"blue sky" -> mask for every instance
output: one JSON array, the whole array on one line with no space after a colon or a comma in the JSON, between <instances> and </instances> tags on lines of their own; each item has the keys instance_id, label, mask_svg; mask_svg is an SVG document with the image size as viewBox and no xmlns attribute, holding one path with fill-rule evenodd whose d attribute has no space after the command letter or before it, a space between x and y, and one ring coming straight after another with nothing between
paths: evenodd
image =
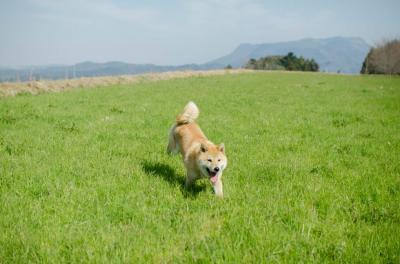
<instances>
[{"instance_id":1,"label":"blue sky","mask_svg":"<svg viewBox=\"0 0 400 264\"><path fill-rule=\"evenodd\" d=\"M373 44L385 38L400 37L400 0L385 0L379 1L361 0L279 1L241 0L174 0L168 1L86 0L2 0L0 4L0 66L9 66L59 64L71 64L88 60L97 62L112 61L122 61L134 63L176 64L193 63L203 63L229 53L241 43L256 43L285 41L311 37L320 38L335 36L354 36L364 38L368 43Z\"/></svg>"}]
</instances>

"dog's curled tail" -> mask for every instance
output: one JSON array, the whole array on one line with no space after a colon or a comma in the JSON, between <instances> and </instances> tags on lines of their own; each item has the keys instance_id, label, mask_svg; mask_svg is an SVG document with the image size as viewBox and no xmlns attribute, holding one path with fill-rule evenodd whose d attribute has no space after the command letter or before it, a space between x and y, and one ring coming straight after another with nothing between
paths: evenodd
<instances>
[{"instance_id":1,"label":"dog's curled tail","mask_svg":"<svg viewBox=\"0 0 400 264\"><path fill-rule=\"evenodd\" d=\"M177 125L188 124L193 122L199 115L199 110L195 103L191 101L185 106L185 107L183 111L180 115L177 116L176 121Z\"/></svg>"}]
</instances>

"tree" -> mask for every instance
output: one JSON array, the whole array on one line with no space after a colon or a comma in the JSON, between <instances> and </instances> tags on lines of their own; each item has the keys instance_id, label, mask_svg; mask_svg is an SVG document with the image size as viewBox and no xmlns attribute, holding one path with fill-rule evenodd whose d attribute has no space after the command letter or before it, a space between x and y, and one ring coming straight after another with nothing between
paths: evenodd
<instances>
[{"instance_id":1,"label":"tree","mask_svg":"<svg viewBox=\"0 0 400 264\"><path fill-rule=\"evenodd\" d=\"M309 63L310 67L310 71L317 72L319 71L319 66L317 62L313 59L311 59L311 61Z\"/></svg>"},{"instance_id":2,"label":"tree","mask_svg":"<svg viewBox=\"0 0 400 264\"><path fill-rule=\"evenodd\" d=\"M254 58L251 58L245 66L246 69L257 69L256 61L257 62Z\"/></svg>"},{"instance_id":3,"label":"tree","mask_svg":"<svg viewBox=\"0 0 400 264\"><path fill-rule=\"evenodd\" d=\"M227 66L226 65L224 69L232 69L232 67L229 63Z\"/></svg>"},{"instance_id":4,"label":"tree","mask_svg":"<svg viewBox=\"0 0 400 264\"><path fill-rule=\"evenodd\" d=\"M362 65L360 73L365 74L400 74L400 39L393 39L395 40L385 41L370 49Z\"/></svg>"}]
</instances>

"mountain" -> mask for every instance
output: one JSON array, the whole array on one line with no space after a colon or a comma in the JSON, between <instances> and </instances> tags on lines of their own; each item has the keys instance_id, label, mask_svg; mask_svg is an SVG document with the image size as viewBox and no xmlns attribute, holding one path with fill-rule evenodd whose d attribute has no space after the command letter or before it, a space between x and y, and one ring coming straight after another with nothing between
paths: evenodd
<instances>
[{"instance_id":1,"label":"mountain","mask_svg":"<svg viewBox=\"0 0 400 264\"><path fill-rule=\"evenodd\" d=\"M203 70L216 69L220 68L220 65L208 64L199 65L195 64L189 64L177 66L163 66L151 64L132 64L121 62L115 62L97 63L87 61L89 62L84 62L73 65L59 65L37 66L31 66L21 67L16 69L12 68L0 68L0 82L13 81L18 81L39 80L43 79L50 80L86 77L107 76L130 74L137 74L153 72L178 71L179 70Z\"/></svg>"},{"instance_id":2,"label":"mountain","mask_svg":"<svg viewBox=\"0 0 400 264\"><path fill-rule=\"evenodd\" d=\"M28 66L17 68L10 68L0 67L0 82L11 81L21 81L47 79L63 79L85 77L103 76L129 74L138 74L152 72L159 72L183 70L200 70L219 69L223 68L229 64L236 68L244 66L250 58L259 59L257 58L274 55L285 55L289 52L293 52L297 56L302 56L306 58L312 58L316 60L320 67L320 71L350 73L359 73L364 59L371 47L361 38L337 37L324 39L304 39L295 41L275 43L253 44L241 44L230 54L204 64L189 64L177 66L163 66L151 64L133 64L121 62L108 62L104 63L84 62L73 65Z\"/></svg>"},{"instance_id":3,"label":"mountain","mask_svg":"<svg viewBox=\"0 0 400 264\"><path fill-rule=\"evenodd\" d=\"M296 56L302 56L306 58L314 58L320 67L320 71L350 73L359 73L364 59L368 52L370 47L363 39L351 37L333 37L324 39L314 39L310 38L294 41L274 43L252 44L241 44L230 54L209 62L210 65L226 65L230 64L234 67L241 67L246 64L250 58L258 59L262 57L274 55L285 55L289 52L293 52Z\"/></svg>"}]
</instances>

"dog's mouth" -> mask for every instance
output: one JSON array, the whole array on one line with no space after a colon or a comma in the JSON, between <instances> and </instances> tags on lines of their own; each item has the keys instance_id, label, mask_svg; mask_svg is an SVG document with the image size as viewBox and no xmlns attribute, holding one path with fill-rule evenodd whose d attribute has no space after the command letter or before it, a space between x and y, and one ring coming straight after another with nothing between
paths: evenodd
<instances>
[{"instance_id":1,"label":"dog's mouth","mask_svg":"<svg viewBox=\"0 0 400 264\"><path fill-rule=\"evenodd\" d=\"M210 175L210 180L212 183L216 183L218 179L218 175L217 177L218 172L211 171L208 167L206 169L208 173L209 177Z\"/></svg>"}]
</instances>

